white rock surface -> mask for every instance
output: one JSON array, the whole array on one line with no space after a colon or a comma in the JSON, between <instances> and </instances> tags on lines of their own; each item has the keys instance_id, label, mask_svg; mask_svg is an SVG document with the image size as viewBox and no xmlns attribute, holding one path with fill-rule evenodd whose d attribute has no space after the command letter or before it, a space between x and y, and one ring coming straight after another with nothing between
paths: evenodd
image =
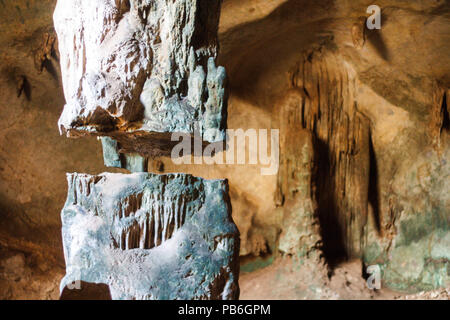
<instances>
[{"instance_id":1,"label":"white rock surface","mask_svg":"<svg viewBox=\"0 0 450 320\"><path fill-rule=\"evenodd\" d=\"M76 281L82 281L80 290L93 285L109 292L101 293L114 299L170 299L237 299L239 295L238 279L239 271L239 233L231 217L227 180L205 180L182 174L157 175L145 173L136 173L127 175L105 173L97 176L82 174L68 174L69 189L67 201L62 212L64 250L66 265L66 275L61 283L62 299L83 298L83 294L76 287Z\"/></svg>"},{"instance_id":2,"label":"white rock surface","mask_svg":"<svg viewBox=\"0 0 450 320\"><path fill-rule=\"evenodd\" d=\"M226 126L226 75L223 67L216 67L217 45L217 32L221 0L202 1L198 0L145 0L141 1L129 0L58 0L54 15L54 22L59 42L60 59L66 104L59 121L60 132L72 136L92 134L117 136L121 133L136 134L161 141L161 136L151 133L164 133L179 132L192 134L196 125L207 142L216 142L225 139L224 130Z\"/></svg>"}]
</instances>

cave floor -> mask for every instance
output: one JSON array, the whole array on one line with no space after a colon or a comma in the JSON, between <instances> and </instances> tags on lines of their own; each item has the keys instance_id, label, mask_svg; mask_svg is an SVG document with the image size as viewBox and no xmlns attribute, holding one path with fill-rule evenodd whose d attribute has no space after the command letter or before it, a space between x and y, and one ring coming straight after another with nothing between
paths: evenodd
<instances>
[{"instance_id":1,"label":"cave floor","mask_svg":"<svg viewBox=\"0 0 450 320\"><path fill-rule=\"evenodd\" d=\"M240 276L240 290L241 288L240 300L275 300L310 299L339 300L449 300L450 294L450 288L444 288L433 291L410 294L394 291L387 288L382 288L379 290L370 290L367 286L366 281L361 274L361 261L352 261L340 264L334 269L330 278L325 286L314 288L313 280L310 282L312 270L308 267L297 269L293 273L292 263L287 259L275 261L272 265L253 272L242 272ZM291 272L286 272L286 270L291 270Z\"/></svg>"}]
</instances>

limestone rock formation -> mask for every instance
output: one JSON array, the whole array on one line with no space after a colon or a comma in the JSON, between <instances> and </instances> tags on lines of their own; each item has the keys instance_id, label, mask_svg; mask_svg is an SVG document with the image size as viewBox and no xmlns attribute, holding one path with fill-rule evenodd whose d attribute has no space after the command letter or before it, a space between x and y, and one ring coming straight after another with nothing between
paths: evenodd
<instances>
[{"instance_id":1,"label":"limestone rock formation","mask_svg":"<svg viewBox=\"0 0 450 320\"><path fill-rule=\"evenodd\" d=\"M104 173L96 176L81 174L68 174L69 191L67 201L62 212L64 249L66 264L66 275L61 283L62 297L68 299L73 295L79 294L79 290L70 290L72 284L81 281L80 287L97 285L97 291L108 291L112 299L237 299L239 295L238 276L239 233L232 220L227 180L205 180L182 174L157 175L145 173L136 173L128 175Z\"/></svg>"},{"instance_id":2,"label":"limestone rock formation","mask_svg":"<svg viewBox=\"0 0 450 320\"><path fill-rule=\"evenodd\" d=\"M275 202L281 209L283 217L282 231L280 235L278 247L282 253L302 257L308 257L319 260L321 255L322 243L315 191L315 185L314 180L316 175L315 154L312 135L302 127L301 118L299 114L300 110L293 100L283 105L280 112L280 149L284 150L280 163L280 169L278 175L277 190Z\"/></svg>"},{"instance_id":3,"label":"limestone rock formation","mask_svg":"<svg viewBox=\"0 0 450 320\"><path fill-rule=\"evenodd\" d=\"M210 27L197 29L197 36L191 43L207 78L207 60L211 57L226 68L231 87L227 121L230 129L288 129L280 138L290 137L292 145L281 142L279 175L261 177L259 165L174 165L170 158L157 158L146 167L145 156L161 154L170 144L167 132L142 131L147 122L154 126L154 99L147 94L158 82L146 81L155 74L164 89L164 101L169 101L173 94L166 94L165 69L154 70L159 42L170 47L170 36L191 35L187 28L160 33L157 29L148 46L138 37L124 41L123 52L133 45L149 52L149 60L120 56L108 73L97 59L101 45L89 41L89 73L103 77L127 94L118 100L123 110L102 111L107 104L100 101L100 109L80 116L99 115L85 123L99 123L86 132L78 125L62 130L72 136L86 135L101 136L108 171L124 173L123 167L131 171L184 172L211 179L228 179L234 220L241 234L240 263L240 289L242 298L289 299L318 298L375 299L392 290L414 292L440 287L449 287L449 195L450 69L450 3L446 0L379 0L374 3L381 8L381 29L368 30L364 25L370 0L223 0L218 33L220 53L216 47L217 11L211 9ZM78 10L103 2L119 18L93 24L99 30L107 24L112 27L102 44L110 44L122 37L124 23L145 29L152 22L140 23L135 5L147 7L150 1L61 1L65 7L79 5L68 18L83 18L76 27L73 21L64 25L72 36L65 44L54 40L53 14L57 0L2 0L0 4L0 104L3 109L0 124L0 299L56 298L64 267L60 212L66 197L65 173L73 171L95 173L104 172L103 158L96 138L63 139L56 126L64 101L60 69L64 69L64 87L84 88L82 69L71 65L78 72L71 83L67 77L67 55L74 54L73 35L86 35L86 30L74 30L84 23L97 21L92 10L81 16ZM177 70L186 70L178 101L195 101L199 95L206 106L208 79L200 86L205 94L197 95L194 84L203 77L201 72L191 77L188 67L172 63L175 71L171 79L182 79ZM381 267L382 290L367 290L364 270L373 265ZM307 251L324 255L327 265L305 265ZM311 271L327 269L331 281L312 280ZM170 8L174 2L154 0L149 7ZM293 113L287 120L278 119L281 111L289 106ZM137 61L139 67L125 73L125 61ZM86 283L87 294L105 288ZM192 25L189 19L178 19L178 27ZM130 80L117 80L117 74L137 77ZM212 1L198 1L200 7L214 5ZM195 19L197 25L207 26L207 19ZM176 12L164 9L164 15L171 18ZM196 17L204 17L205 10L196 10ZM66 104L73 95L77 105L76 91L71 91ZM346 269L346 259L351 259L352 268ZM144 64L147 68L143 77L139 70ZM249 152L258 153L257 147L248 147ZM102 88L101 80L91 88ZM60 46L66 57L58 56ZM177 61L173 55L166 61Z\"/></svg>"},{"instance_id":4,"label":"limestone rock formation","mask_svg":"<svg viewBox=\"0 0 450 320\"><path fill-rule=\"evenodd\" d=\"M217 45L217 31L221 0L206 1L194 0L170 1L135 1L125 0L71 1L59 0L54 13L54 24L58 36L61 68L66 104L59 121L60 131L72 137L83 135L107 135L119 140L128 151L145 155L165 154L170 150L170 132L191 134L197 129L205 142L220 142L225 138L226 116L226 76L224 67L216 67Z\"/></svg>"},{"instance_id":5,"label":"limestone rock formation","mask_svg":"<svg viewBox=\"0 0 450 320\"><path fill-rule=\"evenodd\" d=\"M334 55L313 50L291 70L292 89L286 93L284 104L289 104L291 109L298 110L290 118L297 120L301 129L306 129L314 134L315 140L312 149L316 152L317 176L313 181L316 185L319 205L318 209L326 245L325 251L334 255L342 254L350 258L358 257L361 253L363 229L367 219L367 213L369 173L369 134L370 128L368 119L358 111L356 102L353 93L355 89L346 69L339 65Z\"/></svg>"},{"instance_id":6,"label":"limestone rock formation","mask_svg":"<svg viewBox=\"0 0 450 320\"><path fill-rule=\"evenodd\" d=\"M392 187L393 191L390 195L389 210L391 217L382 217L378 220L370 219L366 228L367 232L365 239L366 245L363 259L367 265L379 264L382 268L384 281L392 288L411 292L425 290L431 290L442 287L448 287L450 283L450 214L448 184L449 179L450 165L447 160L450 155L450 147L442 153L441 159L432 157L429 152L419 153L409 166L405 166L398 174L398 180ZM380 229L380 220L382 224Z\"/></svg>"},{"instance_id":7,"label":"limestone rock formation","mask_svg":"<svg viewBox=\"0 0 450 320\"><path fill-rule=\"evenodd\" d=\"M263 1L251 1L254 11L243 18L246 22L241 25L230 11L221 33L222 56L231 79L232 105L236 113L251 106L262 114L276 115L288 103L296 106L296 118L313 137L317 175L313 180L325 256L336 263L350 259L362 259L365 268L376 264L381 268L382 288L417 291L449 286L448 242L450 209L448 203L448 167L447 162L449 124L447 94L450 85L449 34L449 1L381 1L377 3L381 10L381 29L364 29L361 17L366 19L367 1L280 1L275 9ZM253 216L260 226L261 222L273 223L262 232L270 237L272 224L280 228L280 241L287 232L285 221L272 219L273 211L262 208ZM245 6L231 0L224 7L234 7L235 12L245 12ZM280 203L280 198L276 197L275 205ZM247 48L243 53L242 44Z\"/></svg>"},{"instance_id":8,"label":"limestone rock formation","mask_svg":"<svg viewBox=\"0 0 450 320\"><path fill-rule=\"evenodd\" d=\"M126 0L70 1L58 0L54 14L55 28L58 36L62 77L66 104L59 120L60 131L70 137L96 135L102 141L104 164L142 174L92 176L77 174L69 175L69 196L62 213L63 235L67 273L61 284L62 298L91 295L115 299L234 299L238 297L238 261L239 243L238 232L232 220L227 181L208 181L181 174L161 176L147 175L147 158L169 154L173 145L171 134L178 133L198 137L208 143L222 142L225 138L227 97L225 68L216 66L217 48L217 32L221 1L182 0L178 1L134 1ZM72 281L79 281L85 288L75 293L70 291Z\"/></svg>"}]
</instances>

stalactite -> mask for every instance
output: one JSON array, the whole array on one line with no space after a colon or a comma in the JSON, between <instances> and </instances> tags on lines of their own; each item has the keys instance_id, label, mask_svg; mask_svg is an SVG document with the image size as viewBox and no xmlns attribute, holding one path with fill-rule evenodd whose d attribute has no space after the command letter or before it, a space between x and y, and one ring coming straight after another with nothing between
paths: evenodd
<instances>
[{"instance_id":1,"label":"stalactite","mask_svg":"<svg viewBox=\"0 0 450 320\"><path fill-rule=\"evenodd\" d=\"M367 217L369 171L369 137L370 125L368 120L357 109L357 105L353 95L354 86L345 69L331 53L325 55L320 52L312 52L291 71L291 81L293 89L298 93L293 94L299 112L296 116L303 128L312 132L315 138L315 149L319 167L316 182L320 221L323 229L324 249L331 256L340 251L339 256L356 257L361 254L363 229L366 223Z\"/></svg>"},{"instance_id":2,"label":"stalactite","mask_svg":"<svg viewBox=\"0 0 450 320\"><path fill-rule=\"evenodd\" d=\"M279 248L281 252L297 256L320 257L322 244L320 229L317 212L314 177L316 172L314 161L315 155L312 136L310 132L304 129L302 123L301 110L298 106L297 99L290 99L300 94L298 90L293 90L292 97L287 99L281 107L279 116L280 120L280 149L283 150L280 160L280 167L278 175L277 191L276 198L278 205L282 207L283 217L283 229L279 239Z\"/></svg>"}]
</instances>

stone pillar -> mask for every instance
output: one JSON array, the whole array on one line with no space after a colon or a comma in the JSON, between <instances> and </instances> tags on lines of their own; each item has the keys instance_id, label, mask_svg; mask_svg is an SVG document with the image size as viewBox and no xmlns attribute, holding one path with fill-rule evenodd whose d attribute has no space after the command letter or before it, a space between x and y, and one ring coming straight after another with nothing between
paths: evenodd
<instances>
[{"instance_id":1,"label":"stone pillar","mask_svg":"<svg viewBox=\"0 0 450 320\"><path fill-rule=\"evenodd\" d=\"M226 117L226 75L224 67L216 67L217 47L217 33L221 0L208 1L192 0L163 1L99 0L92 1L74 0L58 0L54 15L54 22L59 41L60 59L66 105L58 123L60 131L70 137L90 135L109 136L119 141L124 152L152 156L171 153L171 134L175 132L191 134L197 129L205 142L217 142L225 139Z\"/></svg>"},{"instance_id":2,"label":"stone pillar","mask_svg":"<svg viewBox=\"0 0 450 320\"><path fill-rule=\"evenodd\" d=\"M279 240L279 250L284 254L296 256L302 258L313 258L319 260L322 253L322 241L315 194L314 176L316 169L314 163L315 157L313 137L310 131L303 129L300 112L295 99L288 99L280 107L279 117L280 131L280 149L284 150L280 158L280 169L278 173L277 190L275 197L275 202L283 214L283 225ZM293 92L291 96L296 97L297 93Z\"/></svg>"},{"instance_id":3,"label":"stone pillar","mask_svg":"<svg viewBox=\"0 0 450 320\"><path fill-rule=\"evenodd\" d=\"M95 176L75 173L67 175L69 188L67 201L62 212L64 250L66 265L66 275L61 283L62 296L66 299L78 294L77 284L82 291L87 284L95 284L113 299L237 299L239 292L238 284L239 260L239 233L231 218L231 210L227 180L205 180L184 174L157 175L148 173L118 174L106 173Z\"/></svg>"},{"instance_id":4,"label":"stone pillar","mask_svg":"<svg viewBox=\"0 0 450 320\"><path fill-rule=\"evenodd\" d=\"M104 174L96 176L69 173L69 194L62 214L64 247L67 273L61 284L62 298L83 298L83 291L70 290L81 286L87 288L85 297L105 297L115 299L237 299L239 294L238 281L239 232L232 220L227 181L208 181L183 174L155 175L147 173L147 158L169 155L176 142L171 139L173 133L200 137L206 143L222 143L225 138L227 97L225 68L216 65L218 47L217 34L221 0L141 0L58 0L54 15L55 30L58 36L63 85L66 103L58 124L61 133L69 137L98 136L102 143L105 166L127 168L132 174Z\"/></svg>"}]
</instances>

